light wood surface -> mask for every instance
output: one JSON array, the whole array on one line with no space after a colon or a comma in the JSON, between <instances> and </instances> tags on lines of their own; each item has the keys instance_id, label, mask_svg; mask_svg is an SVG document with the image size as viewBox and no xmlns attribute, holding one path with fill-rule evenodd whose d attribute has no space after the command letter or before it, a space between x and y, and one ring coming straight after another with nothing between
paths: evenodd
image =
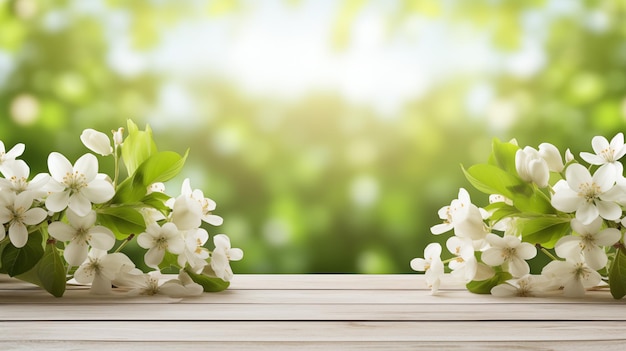
<instances>
[{"instance_id":1,"label":"light wood surface","mask_svg":"<svg viewBox=\"0 0 626 351\"><path fill-rule=\"evenodd\" d=\"M439 295L433 297L425 286L422 274L404 275L236 275L230 288L223 292L182 299L163 296L126 297L121 292L108 296L93 296L83 287L70 287L63 298L55 298L38 288L0 275L0 350L107 350L290 350L373 350L588 350L594 348L620 351L626 349L626 300L615 301L607 291L591 291L584 300L559 297L529 298L499 298L468 293L460 283L445 278Z\"/></svg>"}]
</instances>

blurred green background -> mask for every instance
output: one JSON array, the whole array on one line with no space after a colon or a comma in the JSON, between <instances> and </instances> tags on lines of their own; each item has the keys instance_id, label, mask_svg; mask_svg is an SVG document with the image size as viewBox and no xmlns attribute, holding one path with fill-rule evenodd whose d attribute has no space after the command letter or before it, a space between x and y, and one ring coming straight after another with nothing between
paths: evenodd
<instances>
[{"instance_id":1,"label":"blurred green background","mask_svg":"<svg viewBox=\"0 0 626 351\"><path fill-rule=\"evenodd\" d=\"M246 253L243 261L232 264L237 273L409 273L409 264L433 238L428 229L439 221L437 210L455 198L459 187L468 187L459 166L486 161L492 137L533 146L545 141L574 152L589 151L592 135L612 136L626 125L626 1L519 0L363 1L359 0L243 1L0 0L0 138L8 148L21 141L26 144L25 160L32 166L31 174L47 171L46 158L51 151L63 152L72 161L87 151L78 140L84 127L107 131L123 126L130 117L143 128L147 122L153 127L160 150L192 151L182 175L166 187L175 196L184 177L219 204L215 213L225 218L224 226L208 229L211 234L225 233ZM474 203L485 206L487 197L472 191ZM101 160L101 171L111 172L111 159Z\"/></svg>"}]
</instances>

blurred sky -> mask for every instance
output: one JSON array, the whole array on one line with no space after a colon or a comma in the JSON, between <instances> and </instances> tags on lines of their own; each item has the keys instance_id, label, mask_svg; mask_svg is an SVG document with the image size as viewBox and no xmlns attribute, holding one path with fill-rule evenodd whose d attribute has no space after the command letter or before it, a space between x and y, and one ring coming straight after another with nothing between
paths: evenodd
<instances>
[{"instance_id":1,"label":"blurred sky","mask_svg":"<svg viewBox=\"0 0 626 351\"><path fill-rule=\"evenodd\" d=\"M298 99L312 92L324 91L338 94L350 102L373 107L384 118L394 118L406 102L421 98L430 88L451 78L467 75L488 77L503 73L522 78L531 77L541 71L546 61L546 56L542 48L551 21L558 17L575 15L583 18L587 26L601 32L609 27L608 18L604 12L588 10L578 1L549 0L541 7L527 9L521 15L521 45L515 50L504 52L493 47L491 28L478 28L462 21L453 21L445 16L413 15L394 21L394 17L408 2L379 0L364 2L355 1L305 0L292 2L281 0L253 1L238 1L235 10L225 10L211 16L204 15L190 16L169 27L155 47L145 50L136 48L130 32L136 15L126 9L107 6L105 0L73 0L67 7L45 12L42 23L51 32L60 31L78 16L93 16L102 21L109 44L107 61L111 69L122 76L133 77L149 72L158 74L165 79L160 91L160 111L155 111L154 124L166 123L167 118L192 123L195 115L194 102L187 90L190 81L219 77L235 84L243 92L253 97L268 97L284 99ZM484 116L494 97L494 92L487 80L478 80L467 96L467 110L473 114ZM345 47L337 48L333 37L338 24L347 19L351 22ZM14 67L10 56L0 51L0 85ZM17 8L27 17L37 13L39 3L33 0L18 0ZM192 14L195 7L200 14L208 2L187 0L177 2ZM438 2L441 8L457 6L453 0ZM169 1L152 0L147 2L157 6Z\"/></svg>"}]
</instances>

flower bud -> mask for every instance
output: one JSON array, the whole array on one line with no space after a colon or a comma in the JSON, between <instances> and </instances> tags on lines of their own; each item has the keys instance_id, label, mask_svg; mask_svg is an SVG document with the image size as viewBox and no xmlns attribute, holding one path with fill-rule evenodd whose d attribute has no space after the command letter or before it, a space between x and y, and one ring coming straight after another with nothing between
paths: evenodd
<instances>
[{"instance_id":1,"label":"flower bud","mask_svg":"<svg viewBox=\"0 0 626 351\"><path fill-rule=\"evenodd\" d=\"M516 169L519 175L524 181L537 183L536 184L541 188L548 186L549 176L549 170L548 163L540 155L538 151L531 147L528 146L523 149L518 150L515 157Z\"/></svg>"},{"instance_id":2,"label":"flower bud","mask_svg":"<svg viewBox=\"0 0 626 351\"><path fill-rule=\"evenodd\" d=\"M559 150L553 145L549 143L543 143L539 145L539 154L547 163L549 170L555 172L560 172L563 170L564 166Z\"/></svg>"},{"instance_id":3,"label":"flower bud","mask_svg":"<svg viewBox=\"0 0 626 351\"><path fill-rule=\"evenodd\" d=\"M80 137L81 140L86 147L92 151L103 156L106 156L112 154L113 150L110 144L110 141L107 135L101 132L91 129L85 129L82 133Z\"/></svg>"},{"instance_id":4,"label":"flower bud","mask_svg":"<svg viewBox=\"0 0 626 351\"><path fill-rule=\"evenodd\" d=\"M120 127L117 131L113 130L112 130L114 145L116 146L120 146L123 142L123 134L124 128Z\"/></svg>"}]
</instances>

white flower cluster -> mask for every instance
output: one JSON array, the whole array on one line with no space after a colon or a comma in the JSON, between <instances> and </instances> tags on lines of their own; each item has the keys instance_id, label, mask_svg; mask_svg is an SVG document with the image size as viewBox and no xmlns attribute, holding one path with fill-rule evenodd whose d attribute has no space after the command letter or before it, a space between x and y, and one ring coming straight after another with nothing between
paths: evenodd
<instances>
[{"instance_id":1,"label":"white flower cluster","mask_svg":"<svg viewBox=\"0 0 626 351\"><path fill-rule=\"evenodd\" d=\"M50 236L44 235L44 241L53 242L57 248L62 250L68 272L73 272L74 282L91 285L91 292L98 294L106 294L112 291L112 285L129 288L132 294L150 294L162 293L174 296L188 296L203 293L203 287L191 279L189 274L207 274L229 282L233 275L229 262L243 258L242 250L231 247L229 238L223 234L213 236L214 250L210 251L204 246L209 238L208 232L200 226L204 222L213 225L222 225L222 218L212 214L217 205L199 190L191 188L189 178L184 181L180 195L164 203L169 209L167 216L154 208L143 206L140 210L145 222L145 232L129 236L128 240L136 237L138 245L147 250L144 257L146 265L153 268L155 272L145 273L137 269L129 257L119 251L126 242L114 249L116 237L111 229L97 223L99 204L107 204L116 194L115 181L105 174L98 173L98 159L92 154L88 153L82 156L73 164L62 154L53 151L49 156L47 162L49 174L38 174L30 179L30 168L20 157L25 149L24 144L18 144L6 153L4 143L0 142L0 221L3 226L0 231L0 245L11 245L17 249L24 248L33 232L41 230ZM84 145L98 155L118 157L118 149L124 146L123 128L113 131L112 141L106 134L90 129L84 131L80 138ZM180 269L178 278L161 283L157 274L167 252L173 254ZM148 192L164 192L165 186L161 183L150 184Z\"/></svg>"},{"instance_id":2,"label":"white flower cluster","mask_svg":"<svg viewBox=\"0 0 626 351\"><path fill-rule=\"evenodd\" d=\"M626 206L626 179L623 175L623 167L619 161L626 153L623 133L619 133L609 142L605 137L595 136L592 141L594 153L582 152L579 157L591 166L585 167L567 150L564 162L558 149L552 144L541 144L538 150L528 146L515 152L515 176L528 184L540 194L546 194L546 201L554 212L547 214L530 214L517 210L513 200L500 194L490 194L491 211L488 206L484 209L473 204L467 191L461 188L456 199L438 212L443 223L432 227L431 232L436 235L453 230L454 235L445 243L453 258L441 260L442 247L437 243L428 244L424 252L424 258L414 258L410 264L413 270L425 272L427 282L433 294L437 293L447 263L452 275L468 282L486 282L500 272L511 278L490 288L491 294L498 296L536 296L562 292L565 296L582 297L587 289L605 284L610 257L616 255L615 250L624 247L625 238L621 232L626 223L623 210ZM548 250L537 242L527 242L521 223L546 220L561 220L568 226L566 232ZM540 250L552 260L537 274L531 274L528 261L537 255ZM504 207L510 210L510 215L500 215L493 219L494 209ZM551 178L554 184L550 187Z\"/></svg>"}]
</instances>

